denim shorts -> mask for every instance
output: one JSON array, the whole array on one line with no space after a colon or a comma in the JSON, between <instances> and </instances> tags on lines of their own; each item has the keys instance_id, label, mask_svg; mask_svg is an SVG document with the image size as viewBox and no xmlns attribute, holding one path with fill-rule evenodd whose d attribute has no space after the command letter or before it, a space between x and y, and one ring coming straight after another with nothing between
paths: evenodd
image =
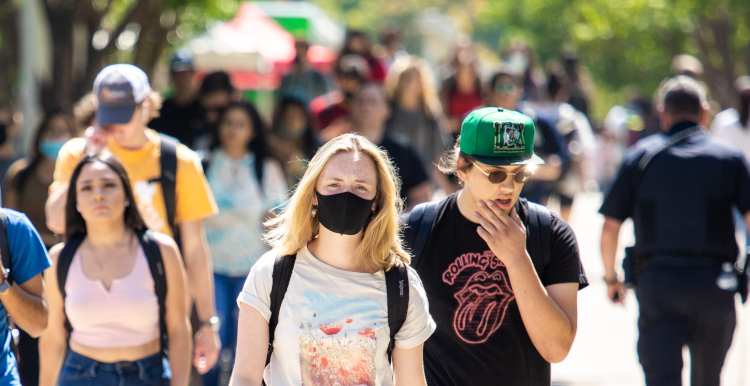
<instances>
[{"instance_id":1,"label":"denim shorts","mask_svg":"<svg viewBox=\"0 0 750 386\"><path fill-rule=\"evenodd\" d=\"M167 358L162 357L160 353L134 361L126 361L111 363L100 362L69 350L59 377L59 386L92 386L96 385L113 386L150 385L169 385L171 377L171 370Z\"/></svg>"}]
</instances>

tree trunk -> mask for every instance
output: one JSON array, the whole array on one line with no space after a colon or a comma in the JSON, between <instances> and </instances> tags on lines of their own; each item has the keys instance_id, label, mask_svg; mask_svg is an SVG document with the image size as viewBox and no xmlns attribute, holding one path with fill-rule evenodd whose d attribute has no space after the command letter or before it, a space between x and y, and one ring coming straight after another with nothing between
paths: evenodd
<instances>
[{"instance_id":1,"label":"tree trunk","mask_svg":"<svg viewBox=\"0 0 750 386\"><path fill-rule=\"evenodd\" d=\"M74 102L73 97L74 88L73 69L73 31L75 8L71 3L55 2L51 4L47 2L47 12L52 38L53 58L52 82L43 86L42 103L43 108L48 111L55 108L71 109Z\"/></svg>"},{"instance_id":2,"label":"tree trunk","mask_svg":"<svg viewBox=\"0 0 750 386\"><path fill-rule=\"evenodd\" d=\"M718 86L722 83L719 79L718 70L715 68L710 60L711 49L711 45L709 42L711 38L704 36L704 33L708 34L712 31L705 29L705 24L698 22L693 32L693 36L697 43L699 50L699 58L704 68L704 79L714 97L717 92Z\"/></svg>"},{"instance_id":3,"label":"tree trunk","mask_svg":"<svg viewBox=\"0 0 750 386\"><path fill-rule=\"evenodd\" d=\"M732 86L735 77L734 66L730 44L732 25L729 14L722 13L718 19L714 20L709 23L713 36L714 46L722 60L722 66L717 78L717 87L714 94L723 109L733 106L734 96L734 91Z\"/></svg>"},{"instance_id":4,"label":"tree trunk","mask_svg":"<svg viewBox=\"0 0 750 386\"><path fill-rule=\"evenodd\" d=\"M16 77L19 57L18 40L19 39L17 18L18 12L12 0L0 0L0 100L14 100L14 80Z\"/></svg>"}]
</instances>

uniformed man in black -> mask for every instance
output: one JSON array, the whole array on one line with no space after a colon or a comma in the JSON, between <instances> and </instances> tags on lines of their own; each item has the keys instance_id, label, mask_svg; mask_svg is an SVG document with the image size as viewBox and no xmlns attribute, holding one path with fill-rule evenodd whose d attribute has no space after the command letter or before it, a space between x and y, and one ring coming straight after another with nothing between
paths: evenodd
<instances>
[{"instance_id":1,"label":"uniformed man in black","mask_svg":"<svg viewBox=\"0 0 750 386\"><path fill-rule=\"evenodd\" d=\"M735 326L735 294L739 286L733 265L738 254L732 212L734 206L744 215L745 221L750 224L750 170L741 152L709 136L703 131L708 109L705 89L697 82L685 76L679 76L666 81L659 90L657 108L664 133L650 136L638 142L626 158L610 192L600 210L605 217L601 247L609 298L615 303L623 301L625 287L615 272L615 257L620 226L629 217L634 219L636 242L625 258L635 264L623 264L632 268L636 295L640 307L638 353L645 373L647 385L681 385L683 345L689 346L691 358L691 385L720 385L721 369L731 342Z\"/></svg>"}]
</instances>

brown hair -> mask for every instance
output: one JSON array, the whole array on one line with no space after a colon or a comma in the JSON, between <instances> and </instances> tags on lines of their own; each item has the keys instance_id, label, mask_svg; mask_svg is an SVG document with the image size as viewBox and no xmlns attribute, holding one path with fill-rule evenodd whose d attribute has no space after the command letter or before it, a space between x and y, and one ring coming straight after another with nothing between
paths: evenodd
<instances>
[{"instance_id":1,"label":"brown hair","mask_svg":"<svg viewBox=\"0 0 750 386\"><path fill-rule=\"evenodd\" d=\"M475 160L473 156L464 153L460 151L460 135L456 140L456 141L452 149L447 150L442 156L439 163L438 168L443 174L457 175L458 170L465 171L471 168ZM459 159L465 164L459 166ZM463 187L463 181L459 180L459 184Z\"/></svg>"},{"instance_id":2,"label":"brown hair","mask_svg":"<svg viewBox=\"0 0 750 386\"><path fill-rule=\"evenodd\" d=\"M112 154L106 152L92 156L88 156L79 163L72 174L69 186L66 204L66 217L65 240L80 236L86 237L87 233L86 223L84 219L77 209L77 195L76 184L79 177L84 166L92 163L99 162L106 165L116 173L120 179L125 193L126 202L131 202L124 209L124 219L126 227L136 231L144 230L147 228L145 223L138 211L135 199L127 173L122 165Z\"/></svg>"}]
</instances>

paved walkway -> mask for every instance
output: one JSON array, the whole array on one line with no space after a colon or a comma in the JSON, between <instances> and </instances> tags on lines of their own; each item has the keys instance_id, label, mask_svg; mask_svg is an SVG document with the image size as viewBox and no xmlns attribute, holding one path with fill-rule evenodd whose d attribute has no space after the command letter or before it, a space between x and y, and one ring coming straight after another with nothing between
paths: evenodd
<instances>
[{"instance_id":1,"label":"paved walkway","mask_svg":"<svg viewBox=\"0 0 750 386\"><path fill-rule=\"evenodd\" d=\"M576 233L584 266L591 283L589 287L579 293L578 319L579 323L576 340L568 357L563 362L552 366L553 386L632 386L644 384L643 374L636 354L638 306L633 293L628 294L625 306L614 306L605 296L606 286L601 279L604 273L599 250L600 239L603 217L597 213L602 197L598 194L581 194L576 198L570 221ZM738 327L722 375L722 385L733 386L750 386L750 306L741 306L738 300ZM633 244L632 225L626 223L621 231L622 251L625 245ZM683 374L684 384L689 385L689 361L685 355L685 366Z\"/></svg>"}]
</instances>

